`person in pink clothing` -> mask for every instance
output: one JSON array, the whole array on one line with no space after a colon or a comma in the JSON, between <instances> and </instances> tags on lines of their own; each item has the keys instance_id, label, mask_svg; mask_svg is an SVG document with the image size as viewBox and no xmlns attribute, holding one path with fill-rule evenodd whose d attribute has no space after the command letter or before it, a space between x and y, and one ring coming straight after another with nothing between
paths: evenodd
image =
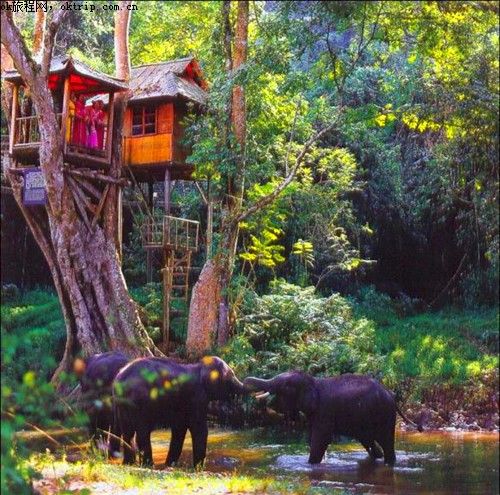
<instances>
[{"instance_id":1,"label":"person in pink clothing","mask_svg":"<svg viewBox=\"0 0 500 495\"><path fill-rule=\"evenodd\" d=\"M99 150L104 150L104 139L106 114L104 110L104 105L102 100L97 100L96 126L97 134L97 144Z\"/></svg>"},{"instance_id":2,"label":"person in pink clothing","mask_svg":"<svg viewBox=\"0 0 500 495\"><path fill-rule=\"evenodd\" d=\"M94 101L91 106L86 108L86 112L87 134L87 147L91 149L97 149L98 147L97 126L98 110L96 101Z\"/></svg>"},{"instance_id":3,"label":"person in pink clothing","mask_svg":"<svg viewBox=\"0 0 500 495\"><path fill-rule=\"evenodd\" d=\"M78 146L86 146L87 142L86 124L85 119L86 115L85 106L85 99L82 93L76 98L75 105L75 112L73 125L72 140L71 138L72 143Z\"/></svg>"}]
</instances>

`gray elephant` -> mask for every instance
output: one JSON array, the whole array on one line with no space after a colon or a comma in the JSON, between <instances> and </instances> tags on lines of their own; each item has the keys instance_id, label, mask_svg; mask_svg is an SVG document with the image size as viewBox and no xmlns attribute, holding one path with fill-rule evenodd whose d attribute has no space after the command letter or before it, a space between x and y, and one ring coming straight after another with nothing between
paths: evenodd
<instances>
[{"instance_id":1,"label":"gray elephant","mask_svg":"<svg viewBox=\"0 0 500 495\"><path fill-rule=\"evenodd\" d=\"M308 421L310 450L309 463L314 464L321 462L328 446L336 436L343 435L359 440L372 458L383 458L386 464L393 465L396 459L394 445L396 413L400 414L406 422L410 423L397 407L393 394L372 378L360 375L346 374L329 378L316 378L301 372L293 371L280 374L269 380L252 377L245 378L244 385L250 391L258 391L256 398L263 398L270 394L276 395L277 409L293 419L300 412L305 414ZM420 424L417 428L422 431Z\"/></svg>"},{"instance_id":2,"label":"gray elephant","mask_svg":"<svg viewBox=\"0 0 500 495\"><path fill-rule=\"evenodd\" d=\"M171 427L172 437L166 461L167 467L175 464L179 459L187 430L191 433L193 449L193 466L203 463L206 453L208 431L207 422L208 402L215 400L229 400L233 395L247 393L245 389L232 370L222 359L214 356L206 356L197 364L181 364L165 358L144 358L133 361L121 370L114 380L113 401L116 431L123 435L124 443L124 464L131 464L135 462L135 450L131 448L131 441L134 433L142 465L149 466L153 464L152 450L150 437L152 430L158 427Z\"/></svg>"},{"instance_id":3,"label":"gray elephant","mask_svg":"<svg viewBox=\"0 0 500 495\"><path fill-rule=\"evenodd\" d=\"M94 442L98 444L100 440L104 440L108 437L107 432L111 428L111 437L109 445L109 454L113 455L113 450L116 446L116 437L114 439L112 401L112 383L119 370L129 362L129 358L122 353L117 351L111 351L92 356L85 361L80 360L75 360L74 370L79 378L82 393L81 402L89 417L89 433Z\"/></svg>"}]
</instances>

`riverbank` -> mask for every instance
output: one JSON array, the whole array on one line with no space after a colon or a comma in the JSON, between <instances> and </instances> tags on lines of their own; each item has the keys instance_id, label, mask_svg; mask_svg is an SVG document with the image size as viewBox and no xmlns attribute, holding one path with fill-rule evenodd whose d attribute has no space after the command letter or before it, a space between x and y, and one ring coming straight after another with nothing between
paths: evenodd
<instances>
[{"instance_id":1,"label":"riverbank","mask_svg":"<svg viewBox=\"0 0 500 495\"><path fill-rule=\"evenodd\" d=\"M360 443L349 441L331 444L322 464L312 466L307 463L307 448L303 435L258 428L250 430L238 431L210 429L206 463L203 471L194 471L190 468L191 458L191 440L187 437L178 469L164 468L163 464L169 446L170 434L165 431L155 431L152 436L154 469L124 466L105 461L84 445L80 446L80 458L69 452L65 456L46 454L32 456L30 464L41 473L41 478L33 483L38 495L54 495L58 493L109 495L145 495L162 493L185 495L258 494L337 495L350 493L427 494L439 486L441 494L494 493L498 490L498 434L490 433L466 432L459 433L428 431L422 433L397 430L396 441L396 464L393 468L383 465L382 461L371 461Z\"/></svg>"}]
</instances>

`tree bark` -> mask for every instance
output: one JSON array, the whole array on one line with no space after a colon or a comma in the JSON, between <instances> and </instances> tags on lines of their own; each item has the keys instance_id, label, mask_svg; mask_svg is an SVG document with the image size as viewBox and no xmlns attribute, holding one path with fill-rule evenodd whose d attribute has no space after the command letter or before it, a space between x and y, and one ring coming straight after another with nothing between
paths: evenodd
<instances>
[{"instance_id":1,"label":"tree bark","mask_svg":"<svg viewBox=\"0 0 500 495\"><path fill-rule=\"evenodd\" d=\"M244 165L244 152L246 137L246 116L245 95L244 88L240 83L234 86L232 93L232 124L236 140L240 148L238 156L238 171L236 175L236 179L243 182L242 178L239 174ZM247 63L248 39L249 6L248 1L238 1L237 22L235 36L233 63L233 71L237 72Z\"/></svg>"},{"instance_id":2,"label":"tree bark","mask_svg":"<svg viewBox=\"0 0 500 495\"><path fill-rule=\"evenodd\" d=\"M1 102L3 113L7 116L11 116L12 89L12 84L5 82L7 81L2 80L1 85ZM14 68L13 60L8 51L3 43L1 43L1 68L2 72L9 70ZM9 131L10 133L10 129L11 123L9 117L6 118Z\"/></svg>"},{"instance_id":3,"label":"tree bark","mask_svg":"<svg viewBox=\"0 0 500 495\"><path fill-rule=\"evenodd\" d=\"M37 9L35 13L35 17L33 37L33 46L32 51L33 57L38 58L41 52L43 45L43 40L46 28L46 12L42 9Z\"/></svg>"},{"instance_id":4,"label":"tree bark","mask_svg":"<svg viewBox=\"0 0 500 495\"><path fill-rule=\"evenodd\" d=\"M199 357L206 353L212 346L216 338L217 324L219 311L220 291L220 277L217 264L214 260L208 260L204 265L198 280L193 289L189 314L186 347L189 355L194 358Z\"/></svg>"},{"instance_id":5,"label":"tree bark","mask_svg":"<svg viewBox=\"0 0 500 495\"><path fill-rule=\"evenodd\" d=\"M63 140L57 121L51 94L47 85L47 81L55 35L66 11L56 11L45 31L40 66L33 60L11 15L3 11L1 18L2 40L30 93L39 121L41 143L39 152L41 169L46 183L47 201L45 208L23 206L22 200L22 186L13 173L9 173L15 198L28 224L48 263L60 301L67 332L67 340L63 358L53 377L54 384L60 385L61 372L71 370L73 357L80 352L85 356L106 350L119 349L133 357L158 352L141 323L135 306L129 295L121 269L114 240L107 229L108 219L90 229L78 195L69 186L70 182L64 172Z\"/></svg>"},{"instance_id":6,"label":"tree bark","mask_svg":"<svg viewBox=\"0 0 500 495\"><path fill-rule=\"evenodd\" d=\"M229 222L222 231L226 233L226 251L218 259L221 263L221 297L217 341L220 346L226 344L229 338L230 332L228 288L232 277L236 254L239 231L239 224L232 221L233 216L240 210L244 192L245 158L246 132L246 109L245 94L243 85L237 83L232 90L231 117L232 130L239 148L236 154L236 171L233 182L234 197L228 201L229 211L226 218ZM247 63L248 41L249 2L239 0L238 5L232 68L233 72L238 72Z\"/></svg>"}]
</instances>

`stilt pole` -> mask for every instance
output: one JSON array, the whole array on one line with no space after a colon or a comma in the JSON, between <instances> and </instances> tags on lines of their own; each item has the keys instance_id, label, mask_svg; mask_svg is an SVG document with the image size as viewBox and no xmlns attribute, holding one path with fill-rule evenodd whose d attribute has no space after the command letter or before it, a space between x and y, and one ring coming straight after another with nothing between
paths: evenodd
<instances>
[{"instance_id":1,"label":"stilt pole","mask_svg":"<svg viewBox=\"0 0 500 495\"><path fill-rule=\"evenodd\" d=\"M173 253L171 247L168 245L164 245L164 257L163 280L163 337L166 353L168 351L170 336L170 305L172 286L172 265ZM164 187L164 199L165 215L170 216L171 175L170 170L167 166L165 170ZM163 241L165 244L167 237L167 233L163 232ZM170 227L168 223L164 223L164 229L169 229Z\"/></svg>"}]
</instances>

